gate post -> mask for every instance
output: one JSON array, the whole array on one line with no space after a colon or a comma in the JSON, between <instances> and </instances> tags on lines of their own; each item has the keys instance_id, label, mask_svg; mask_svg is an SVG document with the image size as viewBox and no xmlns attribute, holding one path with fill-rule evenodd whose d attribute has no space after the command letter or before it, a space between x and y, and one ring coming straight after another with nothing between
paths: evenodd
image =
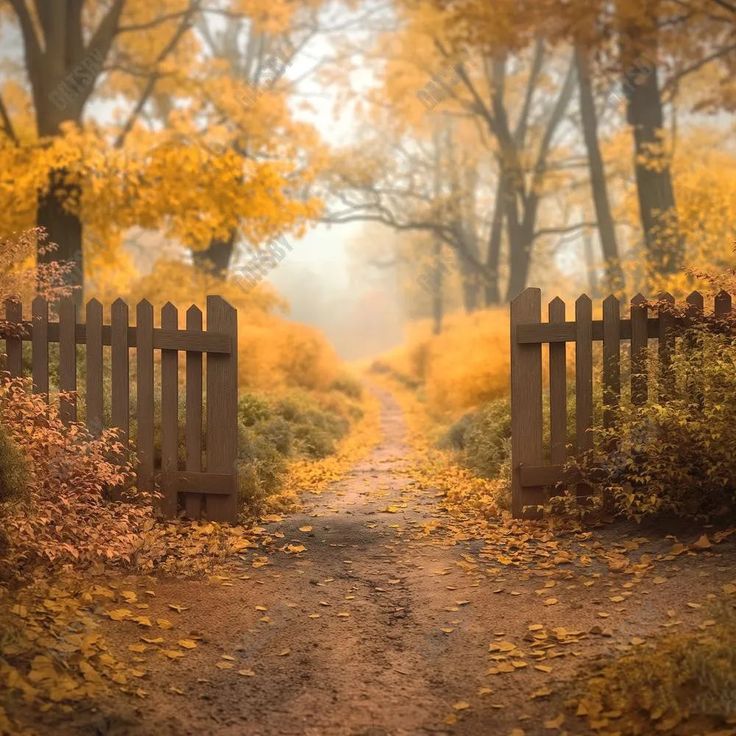
<instances>
[{"instance_id":1,"label":"gate post","mask_svg":"<svg viewBox=\"0 0 736 736\"><path fill-rule=\"evenodd\" d=\"M232 475L232 481L229 488L223 490L222 494L206 495L207 516L211 521L235 522L237 518L237 449L238 437L237 414L238 387L237 378L237 311L219 296L207 296L207 331L226 333L230 338L230 354L207 353L207 405L206 450L207 472Z\"/></svg>"},{"instance_id":2,"label":"gate post","mask_svg":"<svg viewBox=\"0 0 736 736\"><path fill-rule=\"evenodd\" d=\"M512 493L512 513L515 518L521 518L525 504L542 502L541 489L533 488L524 489L521 484L521 465L538 466L542 464L543 413L542 408L542 352L541 341L532 343L518 343L517 328L519 324L541 324L541 291L537 288L527 288L510 303L511 381L511 417Z\"/></svg>"}]
</instances>

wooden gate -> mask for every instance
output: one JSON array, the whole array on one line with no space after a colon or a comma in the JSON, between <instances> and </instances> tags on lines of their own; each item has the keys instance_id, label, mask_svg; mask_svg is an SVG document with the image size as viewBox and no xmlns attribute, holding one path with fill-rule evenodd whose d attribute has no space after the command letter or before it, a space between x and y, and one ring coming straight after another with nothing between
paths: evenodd
<instances>
[{"instance_id":1,"label":"wooden gate","mask_svg":"<svg viewBox=\"0 0 736 736\"><path fill-rule=\"evenodd\" d=\"M630 301L628 318L621 318L621 301L612 295L602 301L602 319L593 319L592 300L585 294L576 299L574 321L566 321L566 305L558 296L548 304L548 322L541 320L541 290L528 287L511 304L511 420L512 442L512 510L515 517L522 516L526 507L544 504L549 488L561 482L575 483L576 479L565 473L565 464L569 454L581 453L593 447L594 341L603 342L600 369L604 427L614 426L616 409L621 398L621 343L629 342L631 402L636 405L645 403L648 397L647 350L650 341L656 341L660 370L666 370L678 331L703 314L704 302L701 293L693 292L687 299L687 315L679 318L664 310L658 316L650 316L646 298L639 294ZM567 396L567 343L574 343L575 367L575 441L570 448L567 442L568 413ZM549 448L544 448L543 375L542 344L548 344L549 430ZM714 314L719 317L732 311L732 297L722 291L714 299ZM661 294L656 298L659 303L675 304L671 294Z\"/></svg>"},{"instance_id":2,"label":"wooden gate","mask_svg":"<svg viewBox=\"0 0 736 736\"><path fill-rule=\"evenodd\" d=\"M237 312L219 296L207 297L206 330L201 310L194 305L186 311L186 329L179 329L178 311L170 302L161 309L160 327L154 327L154 309L146 299L136 306L135 326L130 325L128 304L119 299L110 306L110 324L103 324L103 304L93 299L86 306L84 323L77 322L77 308L71 297L58 301L58 321L49 320L49 303L39 296L32 303L31 320L25 320L20 302L6 302L6 323L0 331L6 345L7 369L12 376L22 376L24 363L30 364L34 392L50 395L50 378L54 379L53 388L71 393L59 403L60 417L66 422L77 421L78 345L84 346L84 411L88 430L96 436L106 424L121 430L123 442L135 450L137 461L137 486L143 490L153 490L157 485L162 495L160 510L167 517L175 517L181 506L189 517L234 522L237 515ZM179 392L179 352L184 352L185 395L184 400L183 447L180 453ZM49 376L49 344L58 343L58 376ZM156 417L155 364L157 354L160 361L160 416ZM134 375L136 432L131 437L131 366ZM156 453L156 429L160 429L160 453ZM206 434L203 448L203 414L206 406ZM104 392L109 368L109 395L106 403ZM23 342L30 343L30 352L23 352ZM135 349L135 364L131 360L130 351Z\"/></svg>"}]
</instances>

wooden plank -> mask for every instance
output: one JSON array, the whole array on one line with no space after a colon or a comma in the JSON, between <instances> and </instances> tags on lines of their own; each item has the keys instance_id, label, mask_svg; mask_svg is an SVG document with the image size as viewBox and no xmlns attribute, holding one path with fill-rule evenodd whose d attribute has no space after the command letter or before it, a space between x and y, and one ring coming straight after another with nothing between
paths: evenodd
<instances>
[{"instance_id":1,"label":"wooden plank","mask_svg":"<svg viewBox=\"0 0 736 736\"><path fill-rule=\"evenodd\" d=\"M518 341L523 344L538 343L575 342L576 333L576 324L573 320L561 324L542 323L538 325L534 324L522 324L517 327L517 333ZM655 317L647 318L647 334L650 339L656 339L659 334L659 319ZM592 341L600 341L604 339L604 325L602 320L593 320L592 327ZM627 318L621 318L619 327L622 340L631 340L631 321ZM683 320L678 319L675 324L684 324Z\"/></svg>"},{"instance_id":2,"label":"wooden plank","mask_svg":"<svg viewBox=\"0 0 736 736\"><path fill-rule=\"evenodd\" d=\"M186 351L186 412L185 425L186 467L187 471L200 472L202 468L203 394L203 380L202 371L203 365L202 354L198 352ZM184 499L184 504L187 517L191 519L198 519L202 516L203 506L203 495L188 491ZM193 305L186 312L186 326L188 330L202 331L203 319L201 310Z\"/></svg>"},{"instance_id":3,"label":"wooden plank","mask_svg":"<svg viewBox=\"0 0 736 736\"><path fill-rule=\"evenodd\" d=\"M691 328L703 322L704 314L704 298L699 292L694 291L686 298L687 306L687 316L688 324ZM702 344L696 333L692 329L685 334L684 343L684 348L693 360L698 360ZM692 396L697 398L698 402L702 406L703 398L702 387L692 373L686 377L686 384L688 393Z\"/></svg>"},{"instance_id":4,"label":"wooden plank","mask_svg":"<svg viewBox=\"0 0 736 736\"><path fill-rule=\"evenodd\" d=\"M216 353L226 355L231 353L232 349L230 337L220 332L191 332L184 330L167 329L163 327L154 332L154 348L197 352Z\"/></svg>"},{"instance_id":5,"label":"wooden plank","mask_svg":"<svg viewBox=\"0 0 736 736\"><path fill-rule=\"evenodd\" d=\"M48 338L48 303L44 297L36 296L32 303L32 321L33 325L32 336L32 376L34 393L44 394L48 399L49 389L49 361Z\"/></svg>"},{"instance_id":6,"label":"wooden plank","mask_svg":"<svg viewBox=\"0 0 736 736\"><path fill-rule=\"evenodd\" d=\"M563 464L547 465L533 466L522 465L520 469L520 481L523 488L544 486L545 487L553 486L560 482L571 483L579 482L579 473L573 468L567 468Z\"/></svg>"},{"instance_id":7,"label":"wooden plank","mask_svg":"<svg viewBox=\"0 0 736 736\"><path fill-rule=\"evenodd\" d=\"M527 288L511 302L510 314L511 324L511 413L512 435L512 512L515 518L522 517L526 504L535 505L543 502L543 488L522 487L520 471L522 465L542 465L542 356L540 344L520 344L516 338L518 324L539 323L541 319L541 293L539 289Z\"/></svg>"},{"instance_id":8,"label":"wooden plank","mask_svg":"<svg viewBox=\"0 0 736 736\"><path fill-rule=\"evenodd\" d=\"M121 299L117 299L111 306L111 417L112 425L120 430L120 440L127 445L130 429L129 422L130 388L129 349L127 337L129 326L129 311L127 303Z\"/></svg>"},{"instance_id":9,"label":"wooden plank","mask_svg":"<svg viewBox=\"0 0 736 736\"><path fill-rule=\"evenodd\" d=\"M621 384L620 377L620 304L619 299L611 295L603 301L603 422L605 429L613 426L620 401Z\"/></svg>"},{"instance_id":10,"label":"wooden plank","mask_svg":"<svg viewBox=\"0 0 736 736\"><path fill-rule=\"evenodd\" d=\"M143 300L136 307L137 348L136 353L137 387L137 426L136 449L138 460L137 484L139 489L149 491L153 490L154 452L154 368L153 345L153 307L147 300Z\"/></svg>"},{"instance_id":11,"label":"wooden plank","mask_svg":"<svg viewBox=\"0 0 736 736\"><path fill-rule=\"evenodd\" d=\"M230 355L207 354L207 472L226 474L237 474L237 312L220 297L210 295L207 299L207 329L231 335L231 351ZM214 521L237 521L237 492L226 496L208 496L206 500L208 518Z\"/></svg>"},{"instance_id":12,"label":"wooden plank","mask_svg":"<svg viewBox=\"0 0 736 736\"><path fill-rule=\"evenodd\" d=\"M567 386L566 363L566 343L549 343L549 385L550 407L550 456L553 464L564 464L567 454ZM550 323L565 323L565 303L557 296L548 305L548 318Z\"/></svg>"},{"instance_id":13,"label":"wooden plank","mask_svg":"<svg viewBox=\"0 0 736 736\"><path fill-rule=\"evenodd\" d=\"M686 298L687 308L687 312L688 322L691 324L697 324L702 321L704 314L704 298L698 291L694 291Z\"/></svg>"},{"instance_id":14,"label":"wooden plank","mask_svg":"<svg viewBox=\"0 0 736 736\"><path fill-rule=\"evenodd\" d=\"M77 411L76 392L77 388L76 369L76 343L75 338L76 316L76 305L72 297L65 297L60 300L58 309L59 313L59 387L61 392L67 392L67 396L60 397L59 409L60 417L65 423L74 422L77 418Z\"/></svg>"},{"instance_id":15,"label":"wooden plank","mask_svg":"<svg viewBox=\"0 0 736 736\"><path fill-rule=\"evenodd\" d=\"M7 369L12 377L22 377L22 337L8 336L6 339L6 349ZM19 300L10 298L5 303L5 318L12 327L12 331L21 330L23 322L22 309L22 304Z\"/></svg>"},{"instance_id":16,"label":"wooden plank","mask_svg":"<svg viewBox=\"0 0 736 736\"><path fill-rule=\"evenodd\" d=\"M87 427L92 436L99 436L103 427L103 355L102 334L103 312L102 304L97 299L92 299L87 303L85 316L86 328L86 395L85 394Z\"/></svg>"},{"instance_id":17,"label":"wooden plank","mask_svg":"<svg viewBox=\"0 0 736 736\"><path fill-rule=\"evenodd\" d=\"M170 488L177 494L184 494L202 497L203 494L225 496L233 495L236 491L235 483L237 475L189 471L176 471L158 474L159 485Z\"/></svg>"},{"instance_id":18,"label":"wooden plank","mask_svg":"<svg viewBox=\"0 0 736 736\"><path fill-rule=\"evenodd\" d=\"M593 425L593 393L592 370L593 365L592 336L592 300L586 295L581 295L576 301L575 307L576 321L577 326L575 347L576 363L576 442L577 453L581 453L590 450L593 446L593 438L591 430Z\"/></svg>"},{"instance_id":19,"label":"wooden plank","mask_svg":"<svg viewBox=\"0 0 736 736\"><path fill-rule=\"evenodd\" d=\"M674 394L674 377L672 367L672 357L675 349L676 329L675 320L673 312L675 300L671 294L665 292L658 295L659 314L658 359L659 368L658 385L658 392L659 400L664 402L670 399Z\"/></svg>"},{"instance_id":20,"label":"wooden plank","mask_svg":"<svg viewBox=\"0 0 736 736\"><path fill-rule=\"evenodd\" d=\"M714 297L714 313L716 317L723 317L731 313L732 305L732 299L729 293L722 290Z\"/></svg>"},{"instance_id":21,"label":"wooden plank","mask_svg":"<svg viewBox=\"0 0 736 736\"><path fill-rule=\"evenodd\" d=\"M592 328L592 301L587 295L583 294L576 300L575 309L576 323L575 362L576 408L575 414L576 426L576 448L578 455L593 449L593 351ZM591 489L588 485L580 483L576 487L576 494L580 500L590 495Z\"/></svg>"},{"instance_id":22,"label":"wooden plank","mask_svg":"<svg viewBox=\"0 0 736 736\"><path fill-rule=\"evenodd\" d=\"M161 356L161 469L164 476L178 470L178 350L163 350ZM176 488L162 486L161 511L167 517L172 518L176 517L178 502ZM161 317L162 327L166 329L175 329L178 323L178 312L174 304L168 303L162 308Z\"/></svg>"},{"instance_id":23,"label":"wooden plank","mask_svg":"<svg viewBox=\"0 0 736 736\"><path fill-rule=\"evenodd\" d=\"M205 353L210 352L225 354L229 354L231 349L229 336L219 333L191 333L185 330L167 330L160 328L153 328L153 349L173 349ZM47 339L49 343L59 343L59 324L51 321L48 326L48 332ZM86 328L84 324L76 324L75 339L77 344L82 345L86 344ZM27 341L32 340L33 327L32 321L21 321L23 332L22 339ZM102 342L104 346L111 346L111 325L103 325L102 332ZM136 327L128 327L128 347L133 348L137 347ZM4 339L4 333L0 328L0 339Z\"/></svg>"},{"instance_id":24,"label":"wooden plank","mask_svg":"<svg viewBox=\"0 0 736 736\"><path fill-rule=\"evenodd\" d=\"M630 311L632 328L631 345L631 400L634 405L641 405L646 402L648 394L647 367L647 350L648 338L646 326L647 318L647 311L646 300L641 294L637 294L631 301Z\"/></svg>"}]
</instances>

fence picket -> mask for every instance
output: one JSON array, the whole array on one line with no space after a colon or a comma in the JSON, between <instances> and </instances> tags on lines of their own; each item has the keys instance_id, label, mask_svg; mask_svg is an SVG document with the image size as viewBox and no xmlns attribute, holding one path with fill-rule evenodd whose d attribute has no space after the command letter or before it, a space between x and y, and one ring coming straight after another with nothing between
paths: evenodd
<instances>
[{"instance_id":1,"label":"fence picket","mask_svg":"<svg viewBox=\"0 0 736 736\"><path fill-rule=\"evenodd\" d=\"M609 428L613 425L620 402L621 385L620 372L620 343L621 339L620 300L613 295L609 295L603 302L603 423L605 428Z\"/></svg>"},{"instance_id":2,"label":"fence picket","mask_svg":"<svg viewBox=\"0 0 736 736\"><path fill-rule=\"evenodd\" d=\"M162 476L165 480L168 475L178 470L178 350L161 350L161 464ZM176 516L178 502L176 488L165 481L162 481L162 490L161 509L165 516L172 517ZM161 326L165 329L176 330L178 326L178 312L174 304L168 303L161 310Z\"/></svg>"},{"instance_id":3,"label":"fence picket","mask_svg":"<svg viewBox=\"0 0 736 736\"><path fill-rule=\"evenodd\" d=\"M73 422L77 420L76 377L76 322L77 310L76 305L72 297L65 297L60 300L58 309L59 317L59 389L69 395L60 397L59 410L61 419L66 423Z\"/></svg>"},{"instance_id":4,"label":"fence picket","mask_svg":"<svg viewBox=\"0 0 736 736\"><path fill-rule=\"evenodd\" d=\"M187 471L201 472L202 468L202 403L203 399L202 354L197 352L186 351L186 393L185 428L186 466ZM203 494L187 493L184 496L184 507L188 517L194 519L199 518L202 512ZM187 310L186 317L186 327L188 331L198 332L202 331L203 324L202 311L194 305Z\"/></svg>"},{"instance_id":5,"label":"fence picket","mask_svg":"<svg viewBox=\"0 0 736 736\"><path fill-rule=\"evenodd\" d=\"M103 425L103 351L102 334L103 312L102 305L97 299L91 299L86 306L86 405L86 419L87 427L91 434L97 436L101 433Z\"/></svg>"},{"instance_id":6,"label":"fence picket","mask_svg":"<svg viewBox=\"0 0 736 736\"><path fill-rule=\"evenodd\" d=\"M549 343L549 385L550 407L550 459L553 464L561 464L565 462L567 453L567 387L566 364L566 343ZM566 318L566 309L564 301L557 297L548 304L548 319L550 323L564 323Z\"/></svg>"},{"instance_id":7,"label":"fence picket","mask_svg":"<svg viewBox=\"0 0 736 736\"><path fill-rule=\"evenodd\" d=\"M648 326L648 314L645 297L638 293L631 301L630 311L631 321L631 400L634 405L640 405L646 402L648 393L647 364Z\"/></svg>"},{"instance_id":8,"label":"fence picket","mask_svg":"<svg viewBox=\"0 0 736 736\"><path fill-rule=\"evenodd\" d=\"M658 297L658 302L661 306L658 310L659 323L658 336L659 388L658 393L660 401L666 401L672 396L674 391L672 367L672 356L675 349L675 317L672 309L675 303L674 297L668 293L661 293Z\"/></svg>"},{"instance_id":9,"label":"fence picket","mask_svg":"<svg viewBox=\"0 0 736 736\"><path fill-rule=\"evenodd\" d=\"M215 473L235 474L237 458L237 312L220 297L210 296L207 300L207 330L225 333L230 337L232 351L228 354L207 353L207 472ZM207 496L207 515L210 520L217 521L233 519L237 516L237 490L234 486L222 495Z\"/></svg>"},{"instance_id":10,"label":"fence picket","mask_svg":"<svg viewBox=\"0 0 736 736\"><path fill-rule=\"evenodd\" d=\"M31 350L33 392L49 396L49 361L48 338L48 303L44 297L38 296L32 301L32 343Z\"/></svg>"},{"instance_id":11,"label":"fence picket","mask_svg":"<svg viewBox=\"0 0 736 736\"><path fill-rule=\"evenodd\" d=\"M139 463L137 481L139 490L153 490L154 455L154 364L153 341L153 307L147 300L143 300L136 306L136 332L137 336L136 355L137 379L137 428L136 445Z\"/></svg>"},{"instance_id":12,"label":"fence picket","mask_svg":"<svg viewBox=\"0 0 736 736\"><path fill-rule=\"evenodd\" d=\"M6 347L7 369L12 377L18 377L22 376L22 337L8 336L6 339ZM22 321L22 304L19 300L10 298L5 303L5 317L8 323L18 326L14 329L19 329L19 325Z\"/></svg>"},{"instance_id":13,"label":"fence picket","mask_svg":"<svg viewBox=\"0 0 736 736\"><path fill-rule=\"evenodd\" d=\"M684 351L696 351L696 358L700 358L701 338L687 328L700 324L704 316L702 295L695 291L688 296L685 317L673 309L675 301L670 293L660 293L655 317L649 317L649 302L639 293L631 300L629 318L621 317L621 301L612 295L603 300L602 319L593 320L591 299L584 294L575 301L575 321L566 321L564 301L557 297L548 304L548 323L540 321L540 293L538 289L527 289L510 304L511 351L512 513L517 518L526 514L527 506L544 503L544 489L553 489L561 483L577 485L578 497L586 495L589 490L578 471L566 465L562 438L567 422L565 360L567 343L575 342L575 375L576 405L575 414L576 452L582 453L593 447L593 341L602 341L603 426L615 429L618 410L621 403L621 341L630 341L631 403L636 406L646 402L649 394L648 361L649 340L657 340L659 400L668 401L675 390L673 360L678 338L682 338ZM541 347L546 342L549 346L550 434L550 463L542 464L542 419ZM714 316L723 317L732 313L732 296L721 291L714 299ZM702 403L702 386L695 385L692 376L685 376L687 392ZM612 438L610 449L615 449L616 440Z\"/></svg>"},{"instance_id":14,"label":"fence picket","mask_svg":"<svg viewBox=\"0 0 736 736\"><path fill-rule=\"evenodd\" d=\"M720 291L715 297L714 302L714 313L716 317L721 317L730 313L732 308L732 298L730 294L724 291Z\"/></svg>"},{"instance_id":15,"label":"fence picket","mask_svg":"<svg viewBox=\"0 0 736 736\"><path fill-rule=\"evenodd\" d=\"M111 405L111 424L120 430L120 440L127 444L129 437L130 377L128 335L129 317L129 311L127 303L121 299L117 299L112 305L111 310L111 382L112 386Z\"/></svg>"},{"instance_id":16,"label":"fence picket","mask_svg":"<svg viewBox=\"0 0 736 736\"><path fill-rule=\"evenodd\" d=\"M164 495L159 509L169 518L178 512L178 495L182 494L187 515L194 519L206 514L214 521L235 522L237 517L237 311L219 297L208 297L207 331L203 331L203 312L194 305L186 313L186 329L179 329L177 308L167 303L161 311L161 327L154 327L153 306L145 299L136 306L136 326L130 326L129 307L121 298L112 303L110 325L105 325L103 305L94 298L86 304L83 322L77 324L77 308L72 298L61 299L58 305L59 322L49 321L49 304L42 296L33 299L31 320L24 322L22 306L18 301L7 302L0 330L0 340L5 340L9 371L14 375L21 375L23 341L31 343L33 391L48 396L51 383L61 391L59 414L65 423L77 421L77 345L85 345L83 408L90 434L99 435L105 427L105 346L110 345L110 418L124 445L132 445L137 459L138 488L153 491L159 478ZM179 352L186 352L186 417L184 429L186 464L180 469L179 384ZM155 353L161 350L161 462L157 462L155 394ZM132 439L130 402L131 390L130 347L136 347L136 433ZM50 379L49 344L59 343L58 382ZM207 442L203 449L203 385L206 372ZM108 489L107 499L120 500L122 489ZM130 454L123 451L121 460Z\"/></svg>"},{"instance_id":17,"label":"fence picket","mask_svg":"<svg viewBox=\"0 0 736 736\"><path fill-rule=\"evenodd\" d=\"M543 421L542 402L542 355L540 343L523 344L518 342L516 334L517 325L525 323L539 324L541 320L541 293L539 289L527 288L511 302L511 406L512 428L512 510L515 517L523 516L525 506L543 502L543 487L523 487L521 480L522 465L539 466L542 461L542 425Z\"/></svg>"}]
</instances>

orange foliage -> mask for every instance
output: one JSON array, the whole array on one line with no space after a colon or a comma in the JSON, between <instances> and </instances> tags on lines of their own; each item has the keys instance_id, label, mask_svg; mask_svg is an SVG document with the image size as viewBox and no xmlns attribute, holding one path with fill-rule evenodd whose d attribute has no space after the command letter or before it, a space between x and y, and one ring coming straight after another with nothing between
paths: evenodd
<instances>
[{"instance_id":1,"label":"orange foliage","mask_svg":"<svg viewBox=\"0 0 736 736\"><path fill-rule=\"evenodd\" d=\"M125 490L123 502L112 502L106 498L109 489L127 486L132 478L132 466L121 459L123 449L114 431L108 429L97 438L91 436L81 424L63 425L55 407L47 405L44 397L30 393L30 383L22 379L11 379L0 383L0 424L30 462L25 497L4 505L1 523L10 543L9 556L16 570L39 562L55 564L87 563L99 560L113 561L131 561L137 536L136 527L151 514L150 499Z\"/></svg>"},{"instance_id":2,"label":"orange foliage","mask_svg":"<svg viewBox=\"0 0 736 736\"><path fill-rule=\"evenodd\" d=\"M446 319L443 332L439 335L431 335L429 322L420 322L412 324L405 346L384 357L384 362L395 372L423 386L429 411L436 415L454 415L478 406L489 400L505 394L508 390L509 353L508 316L507 309L490 309L468 314L455 314Z\"/></svg>"}]
</instances>

